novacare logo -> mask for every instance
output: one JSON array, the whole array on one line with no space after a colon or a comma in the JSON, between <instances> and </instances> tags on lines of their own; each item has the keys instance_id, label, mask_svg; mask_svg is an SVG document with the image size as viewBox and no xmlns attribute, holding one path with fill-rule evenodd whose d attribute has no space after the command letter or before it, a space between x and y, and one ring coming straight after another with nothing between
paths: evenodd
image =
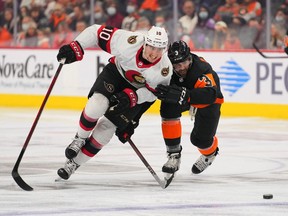
<instances>
[{"instance_id":1,"label":"novacare logo","mask_svg":"<svg viewBox=\"0 0 288 216\"><path fill-rule=\"evenodd\" d=\"M35 78L40 79L51 78L54 74L54 68L52 63L48 64L42 64L38 62L37 63L37 59L35 55L31 55L27 57L25 61L21 62L16 62L6 61L6 57L4 54L1 58L0 65L0 77L3 78L24 78L33 79Z\"/></svg>"}]
</instances>

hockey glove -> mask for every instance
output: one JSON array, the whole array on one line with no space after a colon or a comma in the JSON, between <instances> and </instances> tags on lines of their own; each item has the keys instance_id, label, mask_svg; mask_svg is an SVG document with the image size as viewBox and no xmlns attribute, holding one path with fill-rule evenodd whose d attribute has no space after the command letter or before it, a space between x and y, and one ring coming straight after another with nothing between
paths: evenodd
<instances>
[{"instance_id":1,"label":"hockey glove","mask_svg":"<svg viewBox=\"0 0 288 216\"><path fill-rule=\"evenodd\" d=\"M157 98L164 102L171 103L177 103L181 105L185 105L188 102L189 94L188 90L184 87L180 87L174 84L170 86L167 86L160 84L156 87L156 91L155 96L156 94Z\"/></svg>"},{"instance_id":2,"label":"hockey glove","mask_svg":"<svg viewBox=\"0 0 288 216\"><path fill-rule=\"evenodd\" d=\"M118 115L122 113L126 110L135 106L136 106L138 99L136 92L135 92L131 89L127 88L122 91L111 96L110 101L110 107L109 111L115 115Z\"/></svg>"},{"instance_id":3,"label":"hockey glove","mask_svg":"<svg viewBox=\"0 0 288 216\"><path fill-rule=\"evenodd\" d=\"M60 62L62 59L66 59L64 63L64 64L68 64L72 63L76 61L79 61L83 59L84 51L78 41L72 41L70 44L64 45L60 48L57 56L57 60Z\"/></svg>"},{"instance_id":4,"label":"hockey glove","mask_svg":"<svg viewBox=\"0 0 288 216\"><path fill-rule=\"evenodd\" d=\"M127 126L126 128L121 130L122 129L117 128L115 133L119 140L123 143L127 142L127 138L132 136L134 133L135 128L138 127L139 123L140 122L131 121Z\"/></svg>"}]
</instances>

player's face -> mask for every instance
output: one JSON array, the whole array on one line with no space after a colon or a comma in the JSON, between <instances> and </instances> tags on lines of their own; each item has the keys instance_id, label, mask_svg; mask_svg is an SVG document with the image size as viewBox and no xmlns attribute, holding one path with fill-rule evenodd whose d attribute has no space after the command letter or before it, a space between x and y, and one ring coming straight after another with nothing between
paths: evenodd
<instances>
[{"instance_id":1,"label":"player's face","mask_svg":"<svg viewBox=\"0 0 288 216\"><path fill-rule=\"evenodd\" d=\"M151 63L153 63L158 60L162 56L163 52L166 49L164 48L159 48L151 46L147 44L146 44L143 51L143 57L148 61Z\"/></svg>"},{"instance_id":2,"label":"player's face","mask_svg":"<svg viewBox=\"0 0 288 216\"><path fill-rule=\"evenodd\" d=\"M176 73L180 76L185 78L187 74L188 70L190 66L191 61L189 57L188 59L187 59L183 62L175 64L173 64L173 68Z\"/></svg>"}]
</instances>

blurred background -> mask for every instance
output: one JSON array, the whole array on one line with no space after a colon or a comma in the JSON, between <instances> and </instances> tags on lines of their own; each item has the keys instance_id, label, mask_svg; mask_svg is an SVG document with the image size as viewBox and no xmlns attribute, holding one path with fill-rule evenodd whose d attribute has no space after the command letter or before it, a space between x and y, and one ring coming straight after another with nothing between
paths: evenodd
<instances>
[{"instance_id":1,"label":"blurred background","mask_svg":"<svg viewBox=\"0 0 288 216\"><path fill-rule=\"evenodd\" d=\"M192 49L211 49L219 50L252 49L252 42L256 42L258 47L275 50L283 50L283 38L287 31L288 0L189 0L68 0L0 0L0 47L24 47L57 48L69 42L86 27L95 23L109 25L128 30L145 32L153 25L165 27L168 32L170 41L181 39L187 42Z\"/></svg>"},{"instance_id":2,"label":"blurred background","mask_svg":"<svg viewBox=\"0 0 288 216\"><path fill-rule=\"evenodd\" d=\"M68 44L85 28L95 23L107 25L131 31L147 32L152 25L160 26L166 28L169 36L169 43L181 39L187 42L193 52L207 60L218 74L225 99L222 109L223 116L252 116L284 118L288 119L288 68L287 55L283 52L284 46L283 39L288 28L288 0L157 0L0 0L0 106L7 107L39 107L55 73L59 64L56 58L59 49L63 44ZM111 56L97 47L92 47L85 50L85 55L82 61L64 66L47 104L47 108L66 109L82 109L86 102L88 93L95 80ZM159 100L149 111L159 114ZM253 47L254 43L268 58L261 56Z\"/></svg>"}]
</instances>

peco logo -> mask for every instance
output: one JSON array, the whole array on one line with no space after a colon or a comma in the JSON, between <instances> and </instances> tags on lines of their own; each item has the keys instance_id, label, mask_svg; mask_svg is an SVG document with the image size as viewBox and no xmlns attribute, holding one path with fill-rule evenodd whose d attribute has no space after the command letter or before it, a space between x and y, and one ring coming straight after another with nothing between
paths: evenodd
<instances>
[{"instance_id":1,"label":"peco logo","mask_svg":"<svg viewBox=\"0 0 288 216\"><path fill-rule=\"evenodd\" d=\"M225 62L225 65L221 66L219 70L217 71L216 71L219 77L221 82L221 86L224 91L228 92L230 96L231 96L237 92L244 84L250 80L250 78L249 74L245 71L233 60L229 60Z\"/></svg>"},{"instance_id":2,"label":"peco logo","mask_svg":"<svg viewBox=\"0 0 288 216\"><path fill-rule=\"evenodd\" d=\"M52 63L48 64L49 63L39 63L35 55L31 55L27 57L24 61L20 62L15 62L7 61L6 59L6 55L2 55L0 61L0 77L3 78L19 78L38 79L42 79L49 78L53 77L54 73L54 67Z\"/></svg>"}]
</instances>

